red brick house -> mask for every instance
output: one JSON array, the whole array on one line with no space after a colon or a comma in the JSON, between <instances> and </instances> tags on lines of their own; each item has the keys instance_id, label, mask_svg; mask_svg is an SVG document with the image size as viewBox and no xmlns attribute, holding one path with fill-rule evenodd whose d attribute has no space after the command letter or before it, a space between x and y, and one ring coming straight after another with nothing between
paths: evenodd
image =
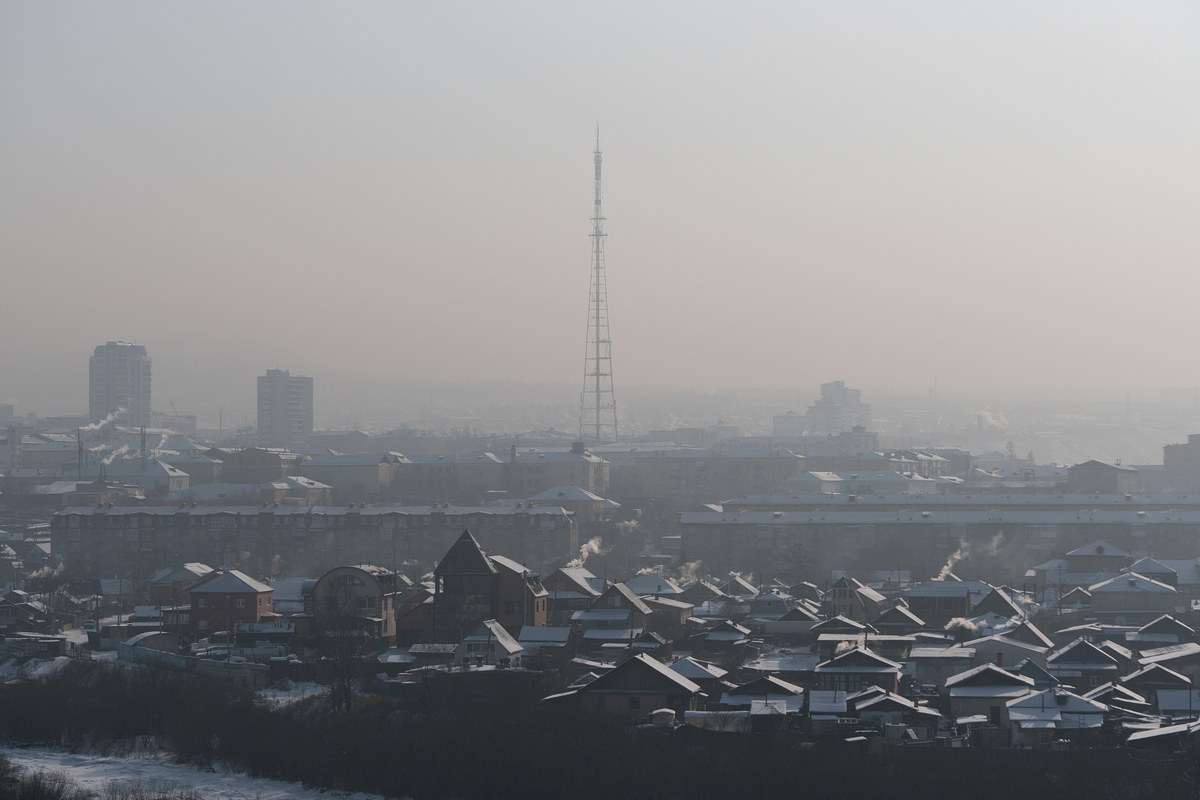
<instances>
[{"instance_id":1,"label":"red brick house","mask_svg":"<svg viewBox=\"0 0 1200 800\"><path fill-rule=\"evenodd\" d=\"M186 588L191 607L188 632L196 639L205 637L216 631L228 631L238 623L258 623L263 614L271 611L273 589L237 570L213 571Z\"/></svg>"}]
</instances>

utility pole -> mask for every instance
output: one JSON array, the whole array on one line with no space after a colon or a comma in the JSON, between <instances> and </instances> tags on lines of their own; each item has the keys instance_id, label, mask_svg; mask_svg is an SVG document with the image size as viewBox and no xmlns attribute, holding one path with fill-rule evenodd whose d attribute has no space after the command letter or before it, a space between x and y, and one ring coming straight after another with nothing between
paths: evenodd
<instances>
[{"instance_id":1,"label":"utility pole","mask_svg":"<svg viewBox=\"0 0 1200 800\"><path fill-rule=\"evenodd\" d=\"M594 154L594 206L592 240L592 258L589 300L589 314L585 355L584 383L580 404L580 439L588 436L599 442L607 441L610 433L612 442L618 441L618 426L613 381L604 256L605 222L601 207L602 193L601 175L602 157L597 124L596 147Z\"/></svg>"}]
</instances>

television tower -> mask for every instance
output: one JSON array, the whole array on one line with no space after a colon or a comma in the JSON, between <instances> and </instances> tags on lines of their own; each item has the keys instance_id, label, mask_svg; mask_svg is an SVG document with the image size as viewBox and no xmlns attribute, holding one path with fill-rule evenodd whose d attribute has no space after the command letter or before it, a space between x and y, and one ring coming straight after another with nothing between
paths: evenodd
<instances>
[{"instance_id":1,"label":"television tower","mask_svg":"<svg viewBox=\"0 0 1200 800\"><path fill-rule=\"evenodd\" d=\"M585 357L584 382L580 405L580 437L600 442L618 440L617 414L614 394L604 258L604 217L601 210L601 175L602 155L597 124L595 153L594 206L592 241L592 262L589 299L589 314Z\"/></svg>"}]
</instances>

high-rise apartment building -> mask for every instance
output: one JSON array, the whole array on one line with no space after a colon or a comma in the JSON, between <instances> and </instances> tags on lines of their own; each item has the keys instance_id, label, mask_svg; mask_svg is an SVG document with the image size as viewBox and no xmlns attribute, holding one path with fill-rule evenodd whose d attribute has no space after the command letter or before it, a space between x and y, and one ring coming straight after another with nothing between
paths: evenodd
<instances>
[{"instance_id":1,"label":"high-rise apartment building","mask_svg":"<svg viewBox=\"0 0 1200 800\"><path fill-rule=\"evenodd\" d=\"M124 424L136 426L149 426L151 413L151 360L144 346L118 341L110 341L96 348L90 360L89 377L89 415L93 421L101 420L120 411L119 417Z\"/></svg>"},{"instance_id":2,"label":"high-rise apartment building","mask_svg":"<svg viewBox=\"0 0 1200 800\"><path fill-rule=\"evenodd\" d=\"M839 380L820 385L820 398L808 408L807 427L810 434L835 434L852 430L856 425L868 430L872 427L872 410L870 405L861 402L862 394L860 390L847 388L844 382Z\"/></svg>"},{"instance_id":3,"label":"high-rise apartment building","mask_svg":"<svg viewBox=\"0 0 1200 800\"><path fill-rule=\"evenodd\" d=\"M303 376L291 376L289 370L267 370L266 376L258 376L258 421L257 438L259 445L269 447L290 448L304 444L306 437L313 432L313 378Z\"/></svg>"}]
</instances>

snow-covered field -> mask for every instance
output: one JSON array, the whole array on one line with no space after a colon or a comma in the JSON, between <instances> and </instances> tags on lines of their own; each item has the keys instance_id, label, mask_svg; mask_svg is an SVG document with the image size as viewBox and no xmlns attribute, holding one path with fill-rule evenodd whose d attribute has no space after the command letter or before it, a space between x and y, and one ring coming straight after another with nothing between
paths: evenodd
<instances>
[{"instance_id":1,"label":"snow-covered field","mask_svg":"<svg viewBox=\"0 0 1200 800\"><path fill-rule=\"evenodd\" d=\"M64 772L88 791L98 795L109 780L129 780L139 776L143 782L162 781L194 788L207 800L279 800L294 798L298 800L330 800L334 798L350 800L382 800L379 796L360 793L333 792L304 788L298 784L248 777L218 770L211 772L165 762L157 757L126 759L76 754L44 749L5 748L1 751L13 762L25 769Z\"/></svg>"}]
</instances>

